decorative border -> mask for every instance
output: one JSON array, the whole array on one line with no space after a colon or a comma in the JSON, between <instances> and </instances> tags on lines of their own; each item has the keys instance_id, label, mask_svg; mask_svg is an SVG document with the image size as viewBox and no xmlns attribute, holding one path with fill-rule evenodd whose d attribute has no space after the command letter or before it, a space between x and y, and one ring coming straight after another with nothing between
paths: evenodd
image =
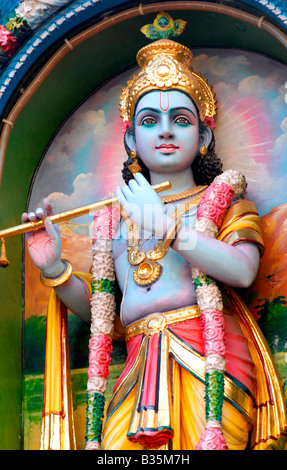
<instances>
[{"instance_id":1,"label":"decorative border","mask_svg":"<svg viewBox=\"0 0 287 470\"><path fill-rule=\"evenodd\" d=\"M25 73L31 67L31 62L37 60L43 52L57 40L62 37L73 28L103 12L129 3L129 0L118 2L120 1L112 0L105 2L105 0L78 0L71 4L68 0L66 1L70 3L66 8L60 7L61 11L50 19L42 20L47 22L32 32L33 36L17 50L16 48L7 66L3 70L2 77L0 69L0 116L14 91L11 86L13 80L17 75L19 83ZM244 3L257 8L266 13L266 19L273 18L277 20L279 27L284 30L287 26L287 11L281 9L275 4L275 0L271 2L267 0L240 0ZM140 4L138 9L144 11L153 6L149 4L145 5ZM55 6L52 11L55 13ZM21 76L18 75L21 70Z\"/></svg>"},{"instance_id":2,"label":"decorative border","mask_svg":"<svg viewBox=\"0 0 287 470\"><path fill-rule=\"evenodd\" d=\"M0 79L0 115L6 104L4 97L12 81L20 71L25 73L24 69L28 70L31 65L31 61L36 59L57 39L71 29L67 26L73 21L73 27L95 15L95 6L98 5L96 14L102 12L104 0L82 0L74 3L63 10L55 16L50 19L46 18L47 22L43 26L36 30L32 37L21 47L4 70ZM111 7L114 5L108 5Z\"/></svg>"},{"instance_id":3,"label":"decorative border","mask_svg":"<svg viewBox=\"0 0 287 470\"><path fill-rule=\"evenodd\" d=\"M272 2L267 0L241 0L242 3L245 3L253 7L255 6L261 10L262 11L268 14L271 18L273 17L283 26L287 29L287 1L286 4L286 8L282 8L281 2L277 0L273 0Z\"/></svg>"}]
</instances>

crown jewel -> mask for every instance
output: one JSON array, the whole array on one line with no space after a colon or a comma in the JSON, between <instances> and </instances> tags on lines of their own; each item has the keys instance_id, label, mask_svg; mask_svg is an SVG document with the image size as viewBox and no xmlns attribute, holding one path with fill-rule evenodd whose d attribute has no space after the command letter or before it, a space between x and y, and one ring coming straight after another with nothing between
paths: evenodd
<instances>
[{"instance_id":1,"label":"crown jewel","mask_svg":"<svg viewBox=\"0 0 287 470\"><path fill-rule=\"evenodd\" d=\"M207 84L207 80L201 77L200 73L195 73L192 68L193 56L192 52L186 47L170 39L160 39L142 48L138 53L136 58L141 70L127 84L120 97L120 104L121 116L124 122L128 122L131 125L136 104L141 96L150 91L175 89L184 92L189 95L196 104L198 108L200 118L203 122L206 118L212 118L216 113L216 101L211 87ZM180 20L173 21L167 13L160 13L152 25L146 25L140 30L149 37L169 37L176 34L180 34L178 31L182 32L185 23ZM175 28L173 24L180 24L180 28ZM157 25L161 25L162 33L160 36L160 26Z\"/></svg>"}]
</instances>

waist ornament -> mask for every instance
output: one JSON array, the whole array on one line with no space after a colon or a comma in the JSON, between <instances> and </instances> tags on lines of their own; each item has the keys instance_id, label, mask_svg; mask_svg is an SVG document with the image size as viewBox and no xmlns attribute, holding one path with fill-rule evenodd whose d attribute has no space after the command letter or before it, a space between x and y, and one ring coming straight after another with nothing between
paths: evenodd
<instances>
[{"instance_id":1,"label":"waist ornament","mask_svg":"<svg viewBox=\"0 0 287 470\"><path fill-rule=\"evenodd\" d=\"M136 322L128 326L126 330L126 338L127 340L138 335L143 334L146 336L150 336L166 329L170 325L174 324L195 318L200 317L200 308L197 305L193 306L187 307L180 309L162 313L154 313L149 315L143 319Z\"/></svg>"}]
</instances>

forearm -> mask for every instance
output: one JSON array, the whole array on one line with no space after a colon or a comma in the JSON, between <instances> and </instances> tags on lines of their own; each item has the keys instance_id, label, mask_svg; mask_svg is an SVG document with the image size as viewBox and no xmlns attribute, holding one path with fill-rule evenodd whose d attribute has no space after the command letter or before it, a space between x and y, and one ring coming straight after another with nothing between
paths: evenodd
<instances>
[{"instance_id":1,"label":"forearm","mask_svg":"<svg viewBox=\"0 0 287 470\"><path fill-rule=\"evenodd\" d=\"M64 284L58 287L55 287L55 291L57 295L63 302L74 314L80 318L85 321L90 321L91 317L90 312L90 298L89 291L84 281L77 277L73 275Z\"/></svg>"},{"instance_id":2,"label":"forearm","mask_svg":"<svg viewBox=\"0 0 287 470\"><path fill-rule=\"evenodd\" d=\"M172 247L176 251L193 265L212 277L220 281L236 287L247 287L252 284L257 274L259 262L259 252L257 246L247 243L241 244L237 246L232 246L198 232L182 224L178 234Z\"/></svg>"}]
</instances>

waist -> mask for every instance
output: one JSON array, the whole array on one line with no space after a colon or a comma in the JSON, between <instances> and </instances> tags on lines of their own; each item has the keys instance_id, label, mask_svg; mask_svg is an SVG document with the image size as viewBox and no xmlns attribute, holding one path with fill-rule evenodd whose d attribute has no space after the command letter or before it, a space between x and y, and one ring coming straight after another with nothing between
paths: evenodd
<instances>
[{"instance_id":1,"label":"waist","mask_svg":"<svg viewBox=\"0 0 287 470\"><path fill-rule=\"evenodd\" d=\"M154 313L149 315L143 319L136 322L128 326L126 330L126 338L127 340L138 335L143 334L146 336L149 336L160 332L167 328L170 325L174 324L195 318L200 316L200 308L196 305L194 306L187 307L180 309L162 313Z\"/></svg>"}]
</instances>

